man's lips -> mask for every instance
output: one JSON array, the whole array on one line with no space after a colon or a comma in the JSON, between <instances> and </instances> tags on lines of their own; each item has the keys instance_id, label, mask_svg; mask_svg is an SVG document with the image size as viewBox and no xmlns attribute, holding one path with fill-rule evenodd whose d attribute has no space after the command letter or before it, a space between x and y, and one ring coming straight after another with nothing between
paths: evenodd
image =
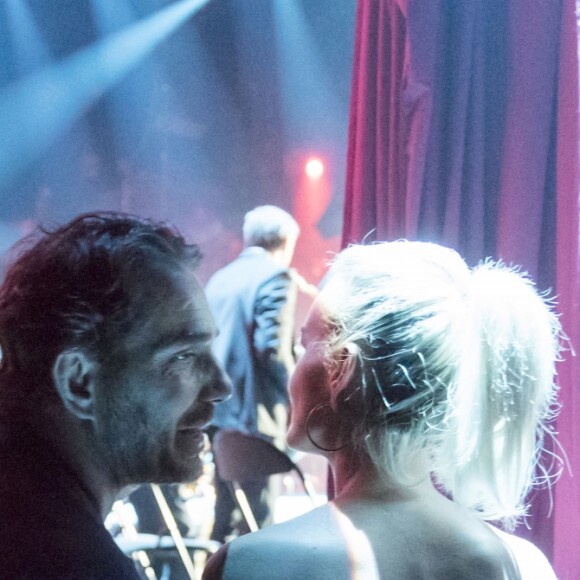
<instances>
[{"instance_id":1,"label":"man's lips","mask_svg":"<svg viewBox=\"0 0 580 580\"><path fill-rule=\"evenodd\" d=\"M178 427L178 431L200 431L210 423L214 415L214 405L208 405L202 412L198 411L183 419L180 426Z\"/></svg>"}]
</instances>

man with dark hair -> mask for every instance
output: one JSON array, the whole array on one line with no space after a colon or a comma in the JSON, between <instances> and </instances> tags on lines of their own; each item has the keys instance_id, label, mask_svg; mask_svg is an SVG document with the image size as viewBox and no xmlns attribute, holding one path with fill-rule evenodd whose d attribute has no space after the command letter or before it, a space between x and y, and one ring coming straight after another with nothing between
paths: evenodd
<instances>
[{"instance_id":1,"label":"man with dark hair","mask_svg":"<svg viewBox=\"0 0 580 580\"><path fill-rule=\"evenodd\" d=\"M285 446L288 401L287 382L294 365L293 346L295 304L298 276L289 269L299 232L298 224L291 215L277 207L268 205L258 207L247 213L244 220L243 231L245 249L238 258L215 274L210 280L206 288L209 303L219 331L213 347L216 357L231 378L233 385L233 397L217 409L211 429L234 429L253 434L258 433L270 439L279 447ZM235 504L227 485L216 473L216 502L215 523L211 538L222 542L235 531L242 534L247 530L235 511ZM245 482L243 486L257 521L261 527L269 520L271 509L267 480Z\"/></svg>"},{"instance_id":2,"label":"man with dark hair","mask_svg":"<svg viewBox=\"0 0 580 580\"><path fill-rule=\"evenodd\" d=\"M229 387L210 350L216 330L202 290L193 272L200 255L195 246L188 246L180 235L170 227L122 214L99 213L83 215L64 226L29 242L9 269L0 291L0 504L0 576L7 578L59 578L100 579L139 578L133 566L117 547L101 522L124 487L139 483L192 481L202 472L200 453L204 445L203 428L212 420L214 404L227 396Z\"/></svg>"}]
</instances>

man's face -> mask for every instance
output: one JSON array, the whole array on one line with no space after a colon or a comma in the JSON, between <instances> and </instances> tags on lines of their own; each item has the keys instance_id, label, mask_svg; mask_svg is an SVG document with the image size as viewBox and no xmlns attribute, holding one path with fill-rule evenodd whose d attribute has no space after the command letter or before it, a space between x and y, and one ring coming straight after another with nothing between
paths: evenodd
<instances>
[{"instance_id":1,"label":"man's face","mask_svg":"<svg viewBox=\"0 0 580 580\"><path fill-rule=\"evenodd\" d=\"M117 346L109 364L103 363L99 374L96 427L102 458L116 483L122 485L147 482L172 482L191 481L200 475L202 468L200 456L204 446L203 428L211 420L215 403L226 398L229 393L229 384L211 354L210 345L215 335L215 327L202 289L192 272L181 271L142 280L148 289L136 300L137 308L141 310L140 321Z\"/></svg>"}]
</instances>

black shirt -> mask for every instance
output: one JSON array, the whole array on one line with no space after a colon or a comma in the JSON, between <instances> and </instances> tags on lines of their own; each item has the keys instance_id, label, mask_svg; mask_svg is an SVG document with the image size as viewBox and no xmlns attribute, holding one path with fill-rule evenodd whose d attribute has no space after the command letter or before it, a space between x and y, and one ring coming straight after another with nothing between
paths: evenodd
<instances>
[{"instance_id":1,"label":"black shirt","mask_svg":"<svg viewBox=\"0 0 580 580\"><path fill-rule=\"evenodd\" d=\"M121 552L104 526L96 499L46 440L39 437L24 425L8 424L4 422L0 426L0 579L29 579L136 580L140 578L131 560Z\"/></svg>"}]
</instances>

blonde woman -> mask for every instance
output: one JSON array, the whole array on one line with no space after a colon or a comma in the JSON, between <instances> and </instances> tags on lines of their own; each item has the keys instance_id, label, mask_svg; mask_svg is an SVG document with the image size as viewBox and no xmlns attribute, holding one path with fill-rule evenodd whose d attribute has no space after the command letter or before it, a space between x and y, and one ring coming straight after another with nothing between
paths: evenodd
<instances>
[{"instance_id":1,"label":"blonde woman","mask_svg":"<svg viewBox=\"0 0 580 580\"><path fill-rule=\"evenodd\" d=\"M441 580L548 579L556 578L546 558L533 546L485 522L501 523L508 530L525 511L524 498L532 483L539 444L555 396L555 363L559 351L557 318L526 277L497 263L486 262L471 271L456 252L434 244L401 241L350 247L339 254L332 267L328 283L315 302L301 334L305 351L290 382L291 418L287 442L294 448L324 455L331 464L338 492L332 502L292 521L242 537L222 549L207 566L204 578L254 580L265 578Z\"/></svg>"}]
</instances>

